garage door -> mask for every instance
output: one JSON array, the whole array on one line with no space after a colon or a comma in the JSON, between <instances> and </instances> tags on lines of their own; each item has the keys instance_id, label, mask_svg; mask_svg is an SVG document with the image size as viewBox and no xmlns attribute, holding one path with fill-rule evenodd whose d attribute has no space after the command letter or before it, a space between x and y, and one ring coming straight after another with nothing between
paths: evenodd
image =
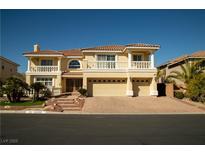
<instances>
[{"instance_id":1,"label":"garage door","mask_svg":"<svg viewBox=\"0 0 205 154\"><path fill-rule=\"evenodd\" d=\"M89 96L126 96L126 79L91 79L93 80L88 80L88 92Z\"/></svg>"},{"instance_id":2,"label":"garage door","mask_svg":"<svg viewBox=\"0 0 205 154\"><path fill-rule=\"evenodd\" d=\"M133 87L134 96L150 96L150 87L151 79L134 79L133 81L132 79Z\"/></svg>"}]
</instances>

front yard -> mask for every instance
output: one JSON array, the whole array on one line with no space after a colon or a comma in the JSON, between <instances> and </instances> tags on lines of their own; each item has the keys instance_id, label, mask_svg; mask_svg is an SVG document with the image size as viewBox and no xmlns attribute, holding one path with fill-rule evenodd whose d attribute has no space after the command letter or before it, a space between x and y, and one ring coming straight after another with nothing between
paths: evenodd
<instances>
[{"instance_id":1,"label":"front yard","mask_svg":"<svg viewBox=\"0 0 205 154\"><path fill-rule=\"evenodd\" d=\"M24 101L22 102L11 102L13 103L9 102L0 102L0 106L32 106L37 105L41 105L46 101L34 101L36 102L28 101Z\"/></svg>"}]
</instances>

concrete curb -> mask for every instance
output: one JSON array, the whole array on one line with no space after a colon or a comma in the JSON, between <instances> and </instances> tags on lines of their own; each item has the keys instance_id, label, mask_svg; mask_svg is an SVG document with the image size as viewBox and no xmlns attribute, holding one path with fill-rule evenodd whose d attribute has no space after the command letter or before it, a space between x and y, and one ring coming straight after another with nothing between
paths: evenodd
<instances>
[{"instance_id":1,"label":"concrete curb","mask_svg":"<svg viewBox=\"0 0 205 154\"><path fill-rule=\"evenodd\" d=\"M78 111L80 112L56 112L40 111L31 110L23 111L15 111L1 110L0 113L7 114L60 114L77 115L186 115L201 114L205 114L205 112L179 112L181 113L177 112L163 113L164 112L160 113L152 113L154 112L146 113L96 113L82 112Z\"/></svg>"}]
</instances>

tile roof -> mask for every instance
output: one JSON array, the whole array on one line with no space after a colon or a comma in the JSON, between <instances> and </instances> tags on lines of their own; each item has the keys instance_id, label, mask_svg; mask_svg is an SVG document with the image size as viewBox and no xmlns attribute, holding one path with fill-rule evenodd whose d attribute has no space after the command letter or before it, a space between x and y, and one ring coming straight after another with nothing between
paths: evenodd
<instances>
[{"instance_id":1,"label":"tile roof","mask_svg":"<svg viewBox=\"0 0 205 154\"><path fill-rule=\"evenodd\" d=\"M201 57L205 58L205 50L204 51L200 51L194 52L192 55L191 53L191 57Z\"/></svg>"},{"instance_id":2,"label":"tile roof","mask_svg":"<svg viewBox=\"0 0 205 154\"><path fill-rule=\"evenodd\" d=\"M139 44L135 44L121 45L115 45L101 46L94 47L90 48L85 48L81 50L103 50L118 51L122 51L127 47L155 47L159 48L160 46L161 45L149 44L137 43Z\"/></svg>"},{"instance_id":3,"label":"tile roof","mask_svg":"<svg viewBox=\"0 0 205 154\"><path fill-rule=\"evenodd\" d=\"M159 48L160 46L161 45L153 44L149 44L140 43L136 44L129 44L125 46L128 47L155 47Z\"/></svg>"},{"instance_id":4,"label":"tile roof","mask_svg":"<svg viewBox=\"0 0 205 154\"><path fill-rule=\"evenodd\" d=\"M69 50L63 50L59 51L62 52L64 56L82 56L82 54L81 49L73 49Z\"/></svg>"},{"instance_id":5,"label":"tile roof","mask_svg":"<svg viewBox=\"0 0 205 154\"><path fill-rule=\"evenodd\" d=\"M205 58L205 50L203 51L198 51L193 53L189 55L185 55L181 56L169 61L165 64L165 63L159 66L160 67L164 65L169 65L169 66L183 61L190 58Z\"/></svg>"},{"instance_id":6,"label":"tile roof","mask_svg":"<svg viewBox=\"0 0 205 154\"><path fill-rule=\"evenodd\" d=\"M81 50L104 50L117 51L123 51L125 48L125 46L119 45L109 45L107 46L100 46L89 48L84 48Z\"/></svg>"},{"instance_id":7,"label":"tile roof","mask_svg":"<svg viewBox=\"0 0 205 154\"><path fill-rule=\"evenodd\" d=\"M85 50L96 50L113 51L122 51L127 47L155 47L159 48L160 46L161 45L148 44L138 43L140 44L136 44L120 45L114 45L100 46L88 48L77 49L61 50L57 51L53 50L41 50L38 52L28 52L24 53L24 55L31 54L40 54L44 55L51 54L57 54L67 56L82 56L82 51Z\"/></svg>"},{"instance_id":8,"label":"tile roof","mask_svg":"<svg viewBox=\"0 0 205 154\"><path fill-rule=\"evenodd\" d=\"M40 54L44 55L51 54L57 54L62 55L62 53L57 51L51 50L42 50L38 52L32 52L34 51L30 52L32 51L23 53L24 55L29 54Z\"/></svg>"}]
</instances>

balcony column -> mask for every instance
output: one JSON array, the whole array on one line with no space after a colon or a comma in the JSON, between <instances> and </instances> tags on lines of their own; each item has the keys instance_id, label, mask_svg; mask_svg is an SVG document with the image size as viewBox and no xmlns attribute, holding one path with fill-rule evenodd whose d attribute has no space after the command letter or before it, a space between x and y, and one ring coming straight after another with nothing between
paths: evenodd
<instances>
[{"instance_id":1,"label":"balcony column","mask_svg":"<svg viewBox=\"0 0 205 154\"><path fill-rule=\"evenodd\" d=\"M150 86L150 95L153 96L158 96L157 84L156 79L156 74L152 79Z\"/></svg>"},{"instance_id":2,"label":"balcony column","mask_svg":"<svg viewBox=\"0 0 205 154\"><path fill-rule=\"evenodd\" d=\"M83 89L87 89L87 77L83 77Z\"/></svg>"},{"instance_id":3,"label":"balcony column","mask_svg":"<svg viewBox=\"0 0 205 154\"><path fill-rule=\"evenodd\" d=\"M132 81L130 76L128 76L127 79L127 88L126 95L132 97L133 95L133 90Z\"/></svg>"},{"instance_id":4,"label":"balcony column","mask_svg":"<svg viewBox=\"0 0 205 154\"><path fill-rule=\"evenodd\" d=\"M132 51L128 50L128 68L130 69L131 68L132 56L131 52Z\"/></svg>"},{"instance_id":5,"label":"balcony column","mask_svg":"<svg viewBox=\"0 0 205 154\"><path fill-rule=\"evenodd\" d=\"M31 57L28 57L27 72L30 72L31 62Z\"/></svg>"},{"instance_id":6,"label":"balcony column","mask_svg":"<svg viewBox=\"0 0 205 154\"><path fill-rule=\"evenodd\" d=\"M58 71L62 70L61 69L61 57L58 57Z\"/></svg>"},{"instance_id":7,"label":"balcony column","mask_svg":"<svg viewBox=\"0 0 205 154\"><path fill-rule=\"evenodd\" d=\"M154 52L152 52L150 56L151 66L152 69L155 68L154 59Z\"/></svg>"}]
</instances>

